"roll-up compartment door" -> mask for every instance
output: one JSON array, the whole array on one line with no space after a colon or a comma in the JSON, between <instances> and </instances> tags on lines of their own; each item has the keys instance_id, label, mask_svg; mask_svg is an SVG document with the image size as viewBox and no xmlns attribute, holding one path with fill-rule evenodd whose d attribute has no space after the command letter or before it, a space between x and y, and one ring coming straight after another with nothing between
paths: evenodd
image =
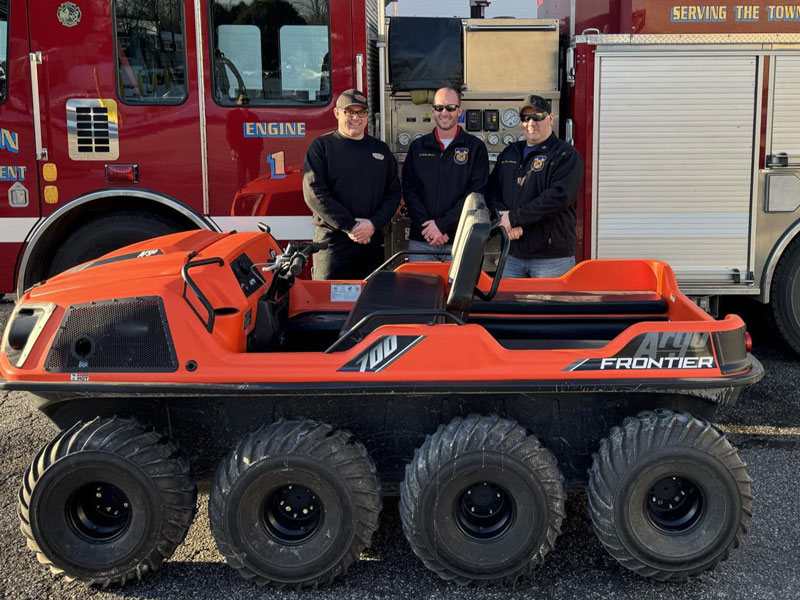
<instances>
[{"instance_id":1,"label":"roll-up compartment door","mask_svg":"<svg viewBox=\"0 0 800 600\"><path fill-rule=\"evenodd\" d=\"M772 88L769 143L767 163L765 199L765 211L770 212L797 212L800 207L800 55L777 55L773 57L774 63Z\"/></svg>"},{"instance_id":2,"label":"roll-up compartment door","mask_svg":"<svg viewBox=\"0 0 800 600\"><path fill-rule=\"evenodd\" d=\"M594 255L599 258L652 258L669 262L682 282L730 282L749 272L749 250L757 64L756 56L697 54L668 54L660 52L623 52L600 55L593 186L595 228Z\"/></svg>"},{"instance_id":3,"label":"roll-up compartment door","mask_svg":"<svg viewBox=\"0 0 800 600\"><path fill-rule=\"evenodd\" d=\"M800 164L800 56L774 56L774 67L775 75L773 91L771 146L769 155L788 154L792 161Z\"/></svg>"}]
</instances>

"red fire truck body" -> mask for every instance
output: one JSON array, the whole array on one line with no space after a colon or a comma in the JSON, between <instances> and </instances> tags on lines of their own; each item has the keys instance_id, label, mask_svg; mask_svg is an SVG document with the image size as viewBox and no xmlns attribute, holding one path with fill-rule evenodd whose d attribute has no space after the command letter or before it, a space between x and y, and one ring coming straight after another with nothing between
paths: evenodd
<instances>
[{"instance_id":1,"label":"red fire truck body","mask_svg":"<svg viewBox=\"0 0 800 600\"><path fill-rule=\"evenodd\" d=\"M275 215L269 221L280 239L308 238L311 228L298 177L309 141L335 127L331 97L366 80L367 18L364 1L338 2L307 0L283 1L265 17L251 14L266 3L234 3L221 0L160 0L146 4L132 0L42 0L34 3L0 0L0 21L7 34L7 54L3 55L4 85L0 107L0 292L20 291L62 267L125 243L174 230L198 227L225 229L255 228L256 214ZM282 188L273 207L264 206L257 193L232 201L238 190L259 176ZM261 72L234 73L230 65L263 48ZM281 48L267 48L271 30L259 24L259 18L277 21ZM238 4L254 7L241 26L223 13ZM313 71L298 82L286 82L299 65ZM303 64L310 45L318 48L315 69ZM243 78L248 98L239 99L237 75Z\"/></svg>"},{"instance_id":2,"label":"red fire truck body","mask_svg":"<svg viewBox=\"0 0 800 600\"><path fill-rule=\"evenodd\" d=\"M303 155L311 139L334 128L333 99L350 86L366 89L373 107L369 130L384 137L401 161L411 139L433 127L428 113L393 88L386 47L382 0L296 0L235 2L231 0L93 0L0 2L0 150L0 292L20 291L55 272L126 243L182 228L251 229L265 220L280 239L308 239L312 230L300 187ZM473 87L477 62L495 60L489 70L539 57L553 74L549 88L524 89L553 99L559 134L573 142L587 165L578 202L578 259L643 257L665 260L672 265L685 292L712 305L723 294L749 295L772 304L785 337L800 352L800 202L800 0L713 1L641 0L545 0L539 4L539 20L553 19L562 41L543 54L537 36L548 24L519 26L521 46L509 46L500 59L488 59L481 26L474 27L477 52L464 41L464 108L478 115L477 128L466 128L483 139L492 158L520 134L512 115L523 94L517 80L513 91ZM507 18L495 29L514 30ZM402 238L403 227L394 227L394 238Z\"/></svg>"}]
</instances>

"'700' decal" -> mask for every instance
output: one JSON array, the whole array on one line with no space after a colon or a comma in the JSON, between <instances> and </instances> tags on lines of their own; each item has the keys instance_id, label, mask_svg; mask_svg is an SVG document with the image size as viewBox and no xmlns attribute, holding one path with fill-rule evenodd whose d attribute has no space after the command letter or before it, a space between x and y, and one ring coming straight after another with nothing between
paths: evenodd
<instances>
[{"instance_id":1,"label":"'700' decal","mask_svg":"<svg viewBox=\"0 0 800 600\"><path fill-rule=\"evenodd\" d=\"M379 372L383 370L424 339L425 336L416 336L390 335L381 337L353 359L337 370L341 372Z\"/></svg>"}]
</instances>

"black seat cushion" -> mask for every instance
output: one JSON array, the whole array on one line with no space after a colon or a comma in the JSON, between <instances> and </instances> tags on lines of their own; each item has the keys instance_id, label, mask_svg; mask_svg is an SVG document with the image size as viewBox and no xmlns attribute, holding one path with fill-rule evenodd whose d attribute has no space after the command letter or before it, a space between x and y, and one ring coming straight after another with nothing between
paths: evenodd
<instances>
[{"instance_id":1,"label":"black seat cushion","mask_svg":"<svg viewBox=\"0 0 800 600\"><path fill-rule=\"evenodd\" d=\"M381 271L374 274L368 281L342 327L341 334L358 323L362 318L375 311L388 310L427 310L444 309L445 287L444 281L439 275L388 271ZM431 316L398 316L378 316L360 329L354 341L360 339L375 329L383 325L393 323L425 323L432 320Z\"/></svg>"},{"instance_id":2,"label":"black seat cushion","mask_svg":"<svg viewBox=\"0 0 800 600\"><path fill-rule=\"evenodd\" d=\"M566 292L533 293L517 292L500 292L490 301L474 301L471 313L492 314L538 314L571 315L583 314L594 315L604 314L637 315L663 315L667 310L666 300L655 292L625 292L621 293L599 292L584 292L578 293Z\"/></svg>"}]
</instances>

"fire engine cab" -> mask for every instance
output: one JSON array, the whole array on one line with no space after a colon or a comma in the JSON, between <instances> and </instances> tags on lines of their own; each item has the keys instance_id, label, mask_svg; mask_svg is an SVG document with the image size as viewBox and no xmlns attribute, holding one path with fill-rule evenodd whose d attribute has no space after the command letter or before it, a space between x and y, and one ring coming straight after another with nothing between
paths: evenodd
<instances>
[{"instance_id":1,"label":"fire engine cab","mask_svg":"<svg viewBox=\"0 0 800 600\"><path fill-rule=\"evenodd\" d=\"M785 340L800 351L800 0L580 0L539 0L538 19L480 19L487 0L471 0L471 19L417 19L386 16L386 0L159 0L143 4L134 0L42 0L35 3L0 2L0 292L20 291L50 275L126 243L182 228L251 229L265 220L280 239L309 239L312 229L300 186L304 150L313 138L335 127L331 102L345 88L365 89L372 105L370 132L384 138L401 161L411 141L433 127L424 90L446 82L461 88L465 129L483 140L492 158L520 136L516 110L524 94L536 93L552 100L559 135L576 145L586 166L578 202L578 258L656 258L672 264L683 290L713 312L720 295L747 295L770 304ZM448 68L421 86L418 74L402 71L403 62L423 69ZM406 225L401 216L393 228L389 250L404 244ZM442 52L431 51L432 30L446 42Z\"/></svg>"},{"instance_id":2,"label":"fire engine cab","mask_svg":"<svg viewBox=\"0 0 800 600\"><path fill-rule=\"evenodd\" d=\"M309 239L312 228L299 183L304 155L310 141L335 127L331 101L344 89L366 86L368 24L376 32L377 4L360 0L333 3L326 0L150 0L39 0L30 3L0 0L0 292L21 291L52 274L128 243L183 229L255 229L258 220L267 220L279 239ZM243 189L256 179L256 191Z\"/></svg>"}]
</instances>

